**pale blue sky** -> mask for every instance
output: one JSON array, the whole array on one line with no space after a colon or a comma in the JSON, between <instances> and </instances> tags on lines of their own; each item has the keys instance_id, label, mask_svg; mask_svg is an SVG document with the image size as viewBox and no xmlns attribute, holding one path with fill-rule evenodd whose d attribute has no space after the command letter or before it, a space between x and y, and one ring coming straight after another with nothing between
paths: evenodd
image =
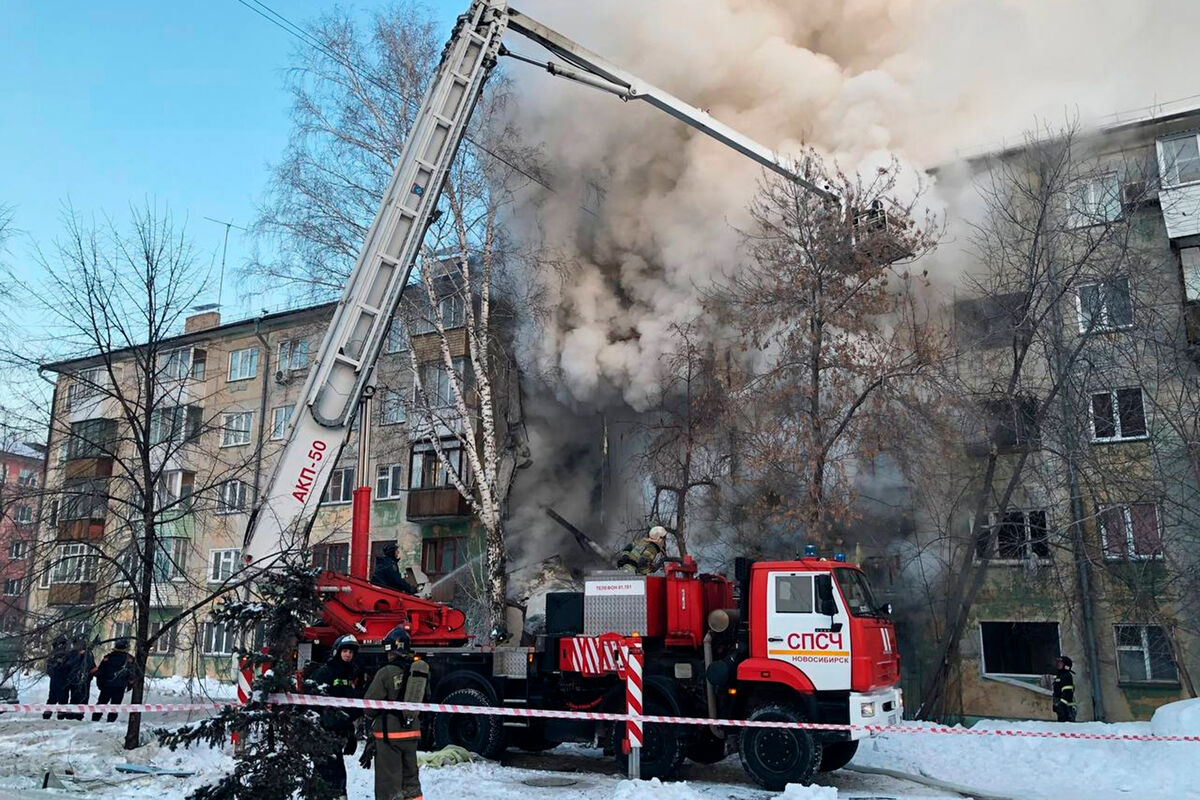
<instances>
[{"instance_id":1,"label":"pale blue sky","mask_svg":"<svg viewBox=\"0 0 1200 800\"><path fill-rule=\"evenodd\" d=\"M129 204L151 199L169 206L178 219L186 218L189 233L206 261L219 258L224 227L204 220L205 216L247 225L267 185L269 164L281 156L289 131L289 99L283 74L299 41L235 0L180 3L157 0L113 0L101 3L72 0L0 0L0 203L15 207L15 225L27 234L10 245L12 266L25 278L34 273L28 254L31 239L47 244L58 232L61 206L68 199L80 214L126 218ZM318 0L266 0L268 5L297 24L307 22L333 6ZM228 278L225 289L226 319L254 312L264 304L259 297L241 297ZM468 6L467 0L425 0L450 30L453 18ZM249 239L234 229L229 240L228 265L236 267L250 251ZM384 3L361 2L341 6L363 13Z\"/></svg>"}]
</instances>

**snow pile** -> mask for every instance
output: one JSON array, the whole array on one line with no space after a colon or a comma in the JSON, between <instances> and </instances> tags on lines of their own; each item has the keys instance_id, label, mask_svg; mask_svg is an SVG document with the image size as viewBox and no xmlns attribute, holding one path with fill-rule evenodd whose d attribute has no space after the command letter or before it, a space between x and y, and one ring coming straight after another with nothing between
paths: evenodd
<instances>
[{"instance_id":1,"label":"snow pile","mask_svg":"<svg viewBox=\"0 0 1200 800\"><path fill-rule=\"evenodd\" d=\"M1193 736L1200 735L1200 699L1191 699L1164 705L1156 710L1149 724L1154 735L1169 736Z\"/></svg>"},{"instance_id":2,"label":"snow pile","mask_svg":"<svg viewBox=\"0 0 1200 800\"><path fill-rule=\"evenodd\" d=\"M1030 800L1089 800L1116 796L1169 798L1191 796L1200 781L1200 745L1193 743L1044 739L1014 737L908 733L885 735L862 742L853 764L890 769L972 787L978 790ZM1152 734L1151 723L1075 723L982 721L976 728L1083 733ZM926 727L921 722L905 724Z\"/></svg>"},{"instance_id":3,"label":"snow pile","mask_svg":"<svg viewBox=\"0 0 1200 800\"><path fill-rule=\"evenodd\" d=\"M803 786L795 784L789 784L784 793L780 796L780 800L836 800L838 793L836 788L823 786Z\"/></svg>"}]
</instances>

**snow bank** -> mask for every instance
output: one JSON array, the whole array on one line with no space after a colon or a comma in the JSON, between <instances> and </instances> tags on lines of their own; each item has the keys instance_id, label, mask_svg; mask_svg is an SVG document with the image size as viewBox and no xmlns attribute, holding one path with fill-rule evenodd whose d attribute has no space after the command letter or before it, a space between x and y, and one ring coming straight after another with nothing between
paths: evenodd
<instances>
[{"instance_id":1,"label":"snow bank","mask_svg":"<svg viewBox=\"0 0 1200 800\"><path fill-rule=\"evenodd\" d=\"M1165 705L1156 710L1150 722L1150 728L1155 735L1174 735L1178 736L1193 735L1200 735L1200 699L1190 699Z\"/></svg>"},{"instance_id":2,"label":"snow bank","mask_svg":"<svg viewBox=\"0 0 1200 800\"><path fill-rule=\"evenodd\" d=\"M1118 796L1170 798L1192 796L1200 782L1200 745L1192 743L1074 740L940 734L890 734L862 742L853 763L902 771L1025 800L1091 800ZM977 727L990 729L1145 734L1152 733L1151 723L1078 723L983 721Z\"/></svg>"},{"instance_id":3,"label":"snow bank","mask_svg":"<svg viewBox=\"0 0 1200 800\"><path fill-rule=\"evenodd\" d=\"M837 788L813 785L807 787L795 784L789 784L784 793L780 796L780 800L836 800L838 793Z\"/></svg>"}]
</instances>

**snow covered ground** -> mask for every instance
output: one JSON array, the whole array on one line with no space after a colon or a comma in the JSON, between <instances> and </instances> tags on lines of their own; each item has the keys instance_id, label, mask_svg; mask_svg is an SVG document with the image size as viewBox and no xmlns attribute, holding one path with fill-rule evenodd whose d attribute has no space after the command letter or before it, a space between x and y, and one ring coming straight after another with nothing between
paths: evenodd
<instances>
[{"instance_id":1,"label":"snow covered ground","mask_svg":"<svg viewBox=\"0 0 1200 800\"><path fill-rule=\"evenodd\" d=\"M1200 744L1084 741L942 735L896 734L864 742L852 766L879 767L971 787L979 793L1025 800L1058 800L1200 796ZM709 768L688 764L678 783L630 782L615 774L614 764L598 750L566 745L546 754L511 753L502 763L482 762L422 771L425 796L431 800L450 800L470 796L476 800L761 800L837 800L841 798L903 798L907 800L945 800L963 795L897 778L845 770L820 777L820 785L773 795L750 785L735 757ZM173 752L152 743L130 753L121 749L125 718L111 725L5 714L0 715L0 799L57 797L178 800L230 767L231 754L204 748ZM1200 706L1165 710L1155 722L1109 725L1090 723L1066 726L1074 732L1199 733ZM234 691L228 683L167 679L151 682L149 700L228 699ZM196 771L192 777L133 776L116 773L114 765L125 762ZM373 798L373 776L348 758L351 800ZM38 702L45 698L45 680L26 676L20 687L21 701ZM145 730L187 722L185 713L147 716ZM984 723L985 726L1054 731L1054 723ZM44 773L53 772L69 788L44 792L40 790ZM547 778L559 779L563 786L531 786Z\"/></svg>"}]
</instances>

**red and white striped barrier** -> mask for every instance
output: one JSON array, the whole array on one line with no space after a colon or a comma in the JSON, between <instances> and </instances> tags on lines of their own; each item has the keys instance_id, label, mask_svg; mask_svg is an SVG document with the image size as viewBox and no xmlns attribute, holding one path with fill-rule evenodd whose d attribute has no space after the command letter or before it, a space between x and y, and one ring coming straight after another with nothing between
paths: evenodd
<instances>
[{"instance_id":1,"label":"red and white striped barrier","mask_svg":"<svg viewBox=\"0 0 1200 800\"><path fill-rule=\"evenodd\" d=\"M1200 743L1200 735L1169 735L1004 729L988 729L911 725L865 725L800 722L731 720L655 715L643 715L635 718L642 724L675 724L745 728L757 727L827 731L861 731L869 733L992 736L1019 738L1150 742L1179 742ZM286 693L268 696L267 702L271 704L445 713L514 717L528 717L628 722L635 716L628 713L617 713L425 703L412 703ZM70 713L105 712L137 712L144 713L167 712L218 711L236 704L231 700L226 702L133 704L22 704L0 705L0 711L21 714L41 713L46 711Z\"/></svg>"}]
</instances>

